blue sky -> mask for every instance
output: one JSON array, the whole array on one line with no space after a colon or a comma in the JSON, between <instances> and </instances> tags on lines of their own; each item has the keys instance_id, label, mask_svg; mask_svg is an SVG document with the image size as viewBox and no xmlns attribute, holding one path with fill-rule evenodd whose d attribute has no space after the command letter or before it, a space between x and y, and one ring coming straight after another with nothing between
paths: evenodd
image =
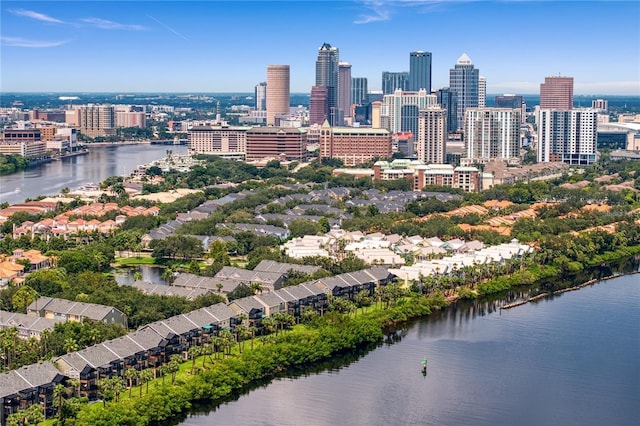
<instances>
[{"instance_id":1,"label":"blue sky","mask_svg":"<svg viewBox=\"0 0 640 426\"><path fill-rule=\"evenodd\" d=\"M408 71L410 50L427 50L433 54L433 88L449 86L449 71L462 53L466 53L487 80L487 93L536 94L545 76L554 75L574 76L575 94L640 95L640 1L466 1L458 0L344 1L34 1L3 1L0 5L0 91L55 92L252 92L256 83L266 80L266 65L288 63L291 67L291 92L309 92L314 82L316 51L325 41L339 48L341 60L352 63L352 77L368 77L370 90L381 90L381 71Z\"/></svg>"}]
</instances>

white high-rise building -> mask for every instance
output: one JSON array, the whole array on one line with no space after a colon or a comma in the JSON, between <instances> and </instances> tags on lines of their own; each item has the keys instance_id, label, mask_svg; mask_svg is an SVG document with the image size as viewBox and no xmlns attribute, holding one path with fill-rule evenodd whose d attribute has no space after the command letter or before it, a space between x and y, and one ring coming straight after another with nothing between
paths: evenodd
<instances>
[{"instance_id":1,"label":"white high-rise building","mask_svg":"<svg viewBox=\"0 0 640 426\"><path fill-rule=\"evenodd\" d=\"M480 76L478 80L478 108L485 108L486 106L486 78L482 76Z\"/></svg>"},{"instance_id":2,"label":"white high-rise building","mask_svg":"<svg viewBox=\"0 0 640 426\"><path fill-rule=\"evenodd\" d=\"M439 107L430 107L419 111L418 126L418 131L415 146L418 159L426 164L444 164L446 155L447 125L447 110Z\"/></svg>"},{"instance_id":3,"label":"white high-rise building","mask_svg":"<svg viewBox=\"0 0 640 426\"><path fill-rule=\"evenodd\" d=\"M538 116L537 162L549 162L560 161L572 165L590 165L596 161L597 147L597 119L598 111L594 109L579 109L563 110L541 109Z\"/></svg>"},{"instance_id":4,"label":"white high-rise building","mask_svg":"<svg viewBox=\"0 0 640 426\"><path fill-rule=\"evenodd\" d=\"M464 128L465 150L465 164L478 163L484 163L496 159L504 160L510 163L519 163L520 137L520 117L521 111L517 109L501 108L468 108L465 113Z\"/></svg>"},{"instance_id":5,"label":"white high-rise building","mask_svg":"<svg viewBox=\"0 0 640 426\"><path fill-rule=\"evenodd\" d=\"M424 89L417 92L408 92L398 89L392 94L384 95L383 102L381 108L381 115L382 121L388 123L387 129L392 133L397 133L403 131L412 131L415 137L417 133L418 111L437 105L437 95L428 93Z\"/></svg>"},{"instance_id":6,"label":"white high-rise building","mask_svg":"<svg viewBox=\"0 0 640 426\"><path fill-rule=\"evenodd\" d=\"M266 111L266 104L267 86L267 82L260 82L255 87L255 111Z\"/></svg>"}]
</instances>

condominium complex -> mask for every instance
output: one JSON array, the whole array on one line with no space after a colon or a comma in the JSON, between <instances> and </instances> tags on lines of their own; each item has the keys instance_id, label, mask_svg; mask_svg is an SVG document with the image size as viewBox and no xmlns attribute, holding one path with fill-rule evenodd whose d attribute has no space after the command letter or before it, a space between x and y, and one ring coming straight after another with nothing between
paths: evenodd
<instances>
[{"instance_id":1,"label":"condominium complex","mask_svg":"<svg viewBox=\"0 0 640 426\"><path fill-rule=\"evenodd\" d=\"M478 192L482 190L482 178L480 170L475 167L456 167L446 164L425 164L418 160L396 159L391 162L383 161L379 161L374 164L373 171L373 178L384 180L409 179L413 182L413 189L417 191L422 190L426 185L443 186L461 189L466 192Z\"/></svg>"},{"instance_id":2,"label":"condominium complex","mask_svg":"<svg viewBox=\"0 0 640 426\"><path fill-rule=\"evenodd\" d=\"M333 158L342 160L345 165L349 166L353 166L368 162L376 158L387 158L391 157L391 135L389 131L384 129L345 127L330 127L327 121L321 128L320 137L320 158Z\"/></svg>"},{"instance_id":3,"label":"condominium complex","mask_svg":"<svg viewBox=\"0 0 640 426\"><path fill-rule=\"evenodd\" d=\"M113 105L100 105L90 104L75 107L77 115L77 123L80 133L91 138L102 136L114 135L116 131L115 110Z\"/></svg>"},{"instance_id":4,"label":"condominium complex","mask_svg":"<svg viewBox=\"0 0 640 426\"><path fill-rule=\"evenodd\" d=\"M447 132L447 112L444 108L431 107L419 111L418 126L418 130L415 145L415 150L418 160L427 163L433 163L440 164L445 163Z\"/></svg>"},{"instance_id":5,"label":"condominium complex","mask_svg":"<svg viewBox=\"0 0 640 426\"><path fill-rule=\"evenodd\" d=\"M571 109L567 110L541 109L539 113L538 127L537 158L538 162L549 162L560 161L572 165L590 165L596 161L597 147L597 110L591 109Z\"/></svg>"},{"instance_id":6,"label":"condominium complex","mask_svg":"<svg viewBox=\"0 0 640 426\"><path fill-rule=\"evenodd\" d=\"M417 134L418 120L418 112L429 107L437 106L437 96L429 93L425 90L421 90L417 92L408 92L398 89L393 92L393 94L385 95L381 108L381 112L382 126L394 134L403 131L411 131L415 135Z\"/></svg>"},{"instance_id":7,"label":"condominium complex","mask_svg":"<svg viewBox=\"0 0 640 426\"><path fill-rule=\"evenodd\" d=\"M476 163L484 163L496 159L504 160L510 163L519 163L520 137L520 110L504 108L470 108L466 110L464 126L465 156L465 164Z\"/></svg>"}]
</instances>

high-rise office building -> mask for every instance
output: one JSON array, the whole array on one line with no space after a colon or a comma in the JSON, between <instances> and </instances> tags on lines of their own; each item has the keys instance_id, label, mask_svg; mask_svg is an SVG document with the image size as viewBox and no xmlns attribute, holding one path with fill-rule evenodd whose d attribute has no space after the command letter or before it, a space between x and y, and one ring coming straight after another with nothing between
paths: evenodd
<instances>
[{"instance_id":1,"label":"high-rise office building","mask_svg":"<svg viewBox=\"0 0 640 426\"><path fill-rule=\"evenodd\" d=\"M260 111L266 111L266 104L267 82L260 82L255 87L255 110Z\"/></svg>"},{"instance_id":2,"label":"high-rise office building","mask_svg":"<svg viewBox=\"0 0 640 426\"><path fill-rule=\"evenodd\" d=\"M290 106L290 69L289 65L267 65L267 72L266 104L267 116L267 125L274 126L279 124L277 118L280 116L289 114Z\"/></svg>"},{"instance_id":3,"label":"high-rise office building","mask_svg":"<svg viewBox=\"0 0 640 426\"><path fill-rule=\"evenodd\" d=\"M551 76L553 77L545 77L545 82L540 84L540 109L551 109L568 110L573 109L573 77Z\"/></svg>"},{"instance_id":4,"label":"high-rise office building","mask_svg":"<svg viewBox=\"0 0 640 426\"><path fill-rule=\"evenodd\" d=\"M419 111L418 128L416 139L415 148L418 160L428 164L431 163L444 164L446 155L447 125L447 110L440 107L431 107Z\"/></svg>"},{"instance_id":5,"label":"high-rise office building","mask_svg":"<svg viewBox=\"0 0 640 426\"><path fill-rule=\"evenodd\" d=\"M319 158L336 158L342 160L345 166L354 166L368 162L375 158L387 158L391 157L391 135L386 129L345 127L331 127L323 125L320 133L319 154Z\"/></svg>"},{"instance_id":6,"label":"high-rise office building","mask_svg":"<svg viewBox=\"0 0 640 426\"><path fill-rule=\"evenodd\" d=\"M382 91L384 95L393 93L397 90L408 91L409 76L409 72L394 72L382 71Z\"/></svg>"},{"instance_id":7,"label":"high-rise office building","mask_svg":"<svg viewBox=\"0 0 640 426\"><path fill-rule=\"evenodd\" d=\"M338 91L338 107L342 112L344 117L351 117L351 85L352 81L351 74L351 64L344 62L339 62Z\"/></svg>"},{"instance_id":8,"label":"high-rise office building","mask_svg":"<svg viewBox=\"0 0 640 426\"><path fill-rule=\"evenodd\" d=\"M480 75L478 82L478 108L485 108L486 106L486 81L485 77L481 76Z\"/></svg>"},{"instance_id":9,"label":"high-rise office building","mask_svg":"<svg viewBox=\"0 0 640 426\"><path fill-rule=\"evenodd\" d=\"M521 122L525 123L526 117L526 105L523 97L518 95L512 94L506 94L502 95L495 96L494 101L494 108L502 108L521 109Z\"/></svg>"},{"instance_id":10,"label":"high-rise office building","mask_svg":"<svg viewBox=\"0 0 640 426\"><path fill-rule=\"evenodd\" d=\"M457 97L455 93L449 88L442 88L435 92L437 99L437 103L443 108L447 110L447 132L454 132L458 129L457 122Z\"/></svg>"},{"instance_id":11,"label":"high-rise office building","mask_svg":"<svg viewBox=\"0 0 640 426\"><path fill-rule=\"evenodd\" d=\"M572 165L589 165L595 163L597 150L597 111L593 109L568 109L564 110L552 109L540 109L538 123L537 162L549 162L560 161Z\"/></svg>"},{"instance_id":12,"label":"high-rise office building","mask_svg":"<svg viewBox=\"0 0 640 426\"><path fill-rule=\"evenodd\" d=\"M367 78L363 77L352 77L351 92L351 103L357 105L365 105L369 103L368 96L368 82Z\"/></svg>"},{"instance_id":13,"label":"high-rise office building","mask_svg":"<svg viewBox=\"0 0 640 426\"><path fill-rule=\"evenodd\" d=\"M342 120L339 113L338 100L339 74L339 48L333 47L328 43L324 43L318 50L318 54L316 62L316 82L315 86L323 86L327 87L327 97L329 120L330 125L334 126L340 124Z\"/></svg>"},{"instance_id":14,"label":"high-rise office building","mask_svg":"<svg viewBox=\"0 0 640 426\"><path fill-rule=\"evenodd\" d=\"M465 113L464 130L465 152L465 159L472 160L466 163L477 162L484 163L496 159L504 160L511 163L518 162L520 145L520 109L484 108L468 108Z\"/></svg>"},{"instance_id":15,"label":"high-rise office building","mask_svg":"<svg viewBox=\"0 0 640 426\"><path fill-rule=\"evenodd\" d=\"M418 91L424 88L429 93L431 93L431 82L432 60L432 56L431 52L419 51L410 52L410 64L408 90L411 91Z\"/></svg>"},{"instance_id":16,"label":"high-rise office building","mask_svg":"<svg viewBox=\"0 0 640 426\"><path fill-rule=\"evenodd\" d=\"M457 61L453 69L450 69L450 89L455 92L457 97L457 121L459 131L464 122L465 112L467 108L474 108L478 107L479 70L475 68L470 59L464 52Z\"/></svg>"},{"instance_id":17,"label":"high-rise office building","mask_svg":"<svg viewBox=\"0 0 640 426\"><path fill-rule=\"evenodd\" d=\"M313 86L311 90L309 105L309 125L317 124L321 124L328 119L328 88L325 86Z\"/></svg>"}]
</instances>

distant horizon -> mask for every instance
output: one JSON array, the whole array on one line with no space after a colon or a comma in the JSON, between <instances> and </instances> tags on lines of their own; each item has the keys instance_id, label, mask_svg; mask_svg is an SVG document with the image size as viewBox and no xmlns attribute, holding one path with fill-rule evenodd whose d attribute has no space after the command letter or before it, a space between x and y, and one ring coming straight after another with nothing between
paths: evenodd
<instances>
[{"instance_id":1,"label":"distant horizon","mask_svg":"<svg viewBox=\"0 0 640 426\"><path fill-rule=\"evenodd\" d=\"M1 91L0 95L13 95L17 94L34 95L38 94L43 95L50 94L54 95L63 94L91 94L95 95L99 94L118 95L141 95L164 94L185 95L189 94L222 95L254 95L254 92L232 91L227 92L217 91L203 92L197 91L141 91L137 92L127 91L126 92L120 91L54 91ZM640 94L632 94L628 95L622 94L606 94L602 93L586 94L574 94L574 97L601 97L605 96L610 97L640 97ZM540 93L511 93L495 92L486 94L487 97L492 96L511 95L522 96L540 96ZM290 95L302 95L309 96L310 92L291 92ZM369 93L379 93L383 91L369 91Z\"/></svg>"},{"instance_id":2,"label":"distant horizon","mask_svg":"<svg viewBox=\"0 0 640 426\"><path fill-rule=\"evenodd\" d=\"M111 93L114 87L118 92L161 93L251 93L258 83L266 81L266 67L271 64L289 64L291 93L309 93L315 82L315 64L319 47L326 43L339 49L339 60L352 64L352 77L367 77L370 91L382 89L382 71L408 71L411 51L426 51L432 54L431 89L449 87L449 73L461 56L466 55L485 79L487 93L537 93L546 76L573 76L575 95L609 94L620 96L640 96L640 29L636 22L640 12L640 1L541 1L403 0L389 1L347 0L333 1L219 0L178 2L174 0L88 1L28 1L4 0L0 6L0 53L1 91L17 93Z\"/></svg>"}]
</instances>

